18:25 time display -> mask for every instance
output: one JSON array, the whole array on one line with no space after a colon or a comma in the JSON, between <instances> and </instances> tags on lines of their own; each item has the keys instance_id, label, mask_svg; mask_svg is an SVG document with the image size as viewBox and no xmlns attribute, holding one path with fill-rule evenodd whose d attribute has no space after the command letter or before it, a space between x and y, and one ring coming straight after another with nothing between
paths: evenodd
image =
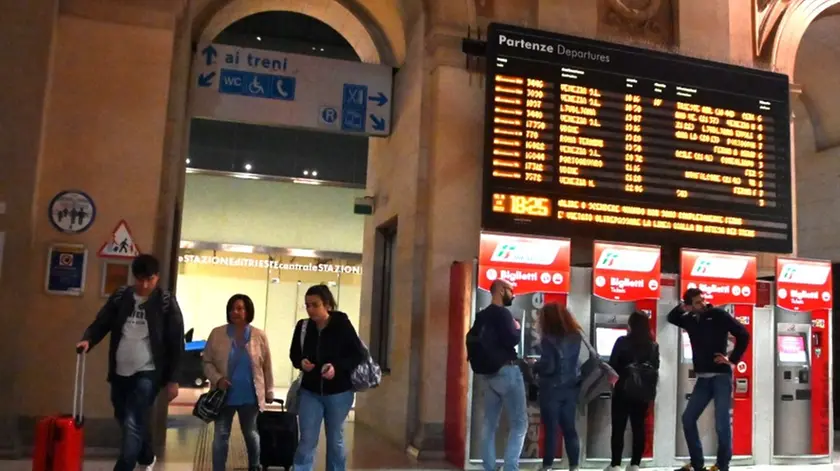
<instances>
[{"instance_id":1,"label":"18:25 time display","mask_svg":"<svg viewBox=\"0 0 840 471\"><path fill-rule=\"evenodd\" d=\"M518 215L540 217L549 217L551 214L551 201L549 198L507 194L493 194L493 212L504 213Z\"/></svg>"}]
</instances>

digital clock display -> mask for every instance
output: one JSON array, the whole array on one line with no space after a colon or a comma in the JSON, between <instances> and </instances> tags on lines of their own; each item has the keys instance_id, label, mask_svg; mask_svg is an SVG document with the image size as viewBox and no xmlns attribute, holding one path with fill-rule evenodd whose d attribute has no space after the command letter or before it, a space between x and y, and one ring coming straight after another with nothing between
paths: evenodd
<instances>
[{"instance_id":1,"label":"digital clock display","mask_svg":"<svg viewBox=\"0 0 840 471\"><path fill-rule=\"evenodd\" d=\"M607 43L494 24L488 30L487 96L482 223L485 230L614 239L626 241L671 243L698 248L783 252L792 251L789 96L787 76Z\"/></svg>"}]
</instances>

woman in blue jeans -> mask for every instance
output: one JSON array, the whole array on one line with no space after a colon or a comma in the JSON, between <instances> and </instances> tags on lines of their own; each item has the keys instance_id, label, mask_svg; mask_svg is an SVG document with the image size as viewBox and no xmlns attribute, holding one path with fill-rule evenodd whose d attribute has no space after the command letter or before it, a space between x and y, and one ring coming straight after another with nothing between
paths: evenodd
<instances>
[{"instance_id":1,"label":"woman in blue jeans","mask_svg":"<svg viewBox=\"0 0 840 471\"><path fill-rule=\"evenodd\" d=\"M355 329L345 313L329 309L336 306L333 295L326 285L314 285L305 292L305 305L309 318L298 322L290 347L290 358L294 366L303 372L299 394L298 413L300 432L300 439L294 460L295 471L312 471L322 420L325 426L327 443L326 466L327 471L342 471L346 469L346 461L343 437L343 426L354 401L354 391L351 380L351 373L363 361L363 347Z\"/></svg>"},{"instance_id":2,"label":"woman in blue jeans","mask_svg":"<svg viewBox=\"0 0 840 471\"><path fill-rule=\"evenodd\" d=\"M250 325L254 318L255 310L252 300L245 294L236 294L227 302L228 324L213 329L208 339L203 354L204 371L213 388L227 390L225 405L215 422L212 456L212 471L225 471L233 416L238 415L248 454L249 471L260 470L260 446L257 425L257 416L267 403L273 399L273 385L271 361L267 338L264 332Z\"/></svg>"},{"instance_id":3,"label":"woman in blue jeans","mask_svg":"<svg viewBox=\"0 0 840 471\"><path fill-rule=\"evenodd\" d=\"M575 419L580 384L578 361L582 340L580 326L566 307L556 303L549 303L540 310L539 325L541 336L541 355L534 368L539 378L539 396L541 421L545 430L543 447L544 451L542 470L551 469L555 458L558 426L562 432L571 471L579 470L580 443L575 424Z\"/></svg>"}]
</instances>

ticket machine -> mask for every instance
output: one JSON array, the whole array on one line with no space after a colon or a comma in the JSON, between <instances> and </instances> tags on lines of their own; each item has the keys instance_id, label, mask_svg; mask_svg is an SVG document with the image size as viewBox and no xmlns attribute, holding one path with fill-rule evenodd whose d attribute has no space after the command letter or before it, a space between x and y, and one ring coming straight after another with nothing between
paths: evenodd
<instances>
[{"instance_id":1,"label":"ticket machine","mask_svg":"<svg viewBox=\"0 0 840 471\"><path fill-rule=\"evenodd\" d=\"M810 370L811 362L809 357L811 333L811 313L784 312L776 311L776 332L774 416L784 420L776 420L774 439L774 450L777 455L789 456L808 455L811 449L811 424L812 386Z\"/></svg>"},{"instance_id":2,"label":"ticket machine","mask_svg":"<svg viewBox=\"0 0 840 471\"><path fill-rule=\"evenodd\" d=\"M655 319L658 300L660 296L660 282L661 252L660 247L596 242L593 251L594 259L593 263L590 305L590 339L598 354L605 361L609 359L617 339L627 333L627 321L634 311L644 312L652 318L652 326L656 325ZM589 464L596 465L611 458L611 402L612 394L608 392L589 402L586 413L586 426L585 455ZM629 422L625 432L624 456L629 457L631 452L631 435ZM648 445L644 456L649 459L652 455L653 427L647 427Z\"/></svg>"},{"instance_id":3,"label":"ticket machine","mask_svg":"<svg viewBox=\"0 0 840 471\"><path fill-rule=\"evenodd\" d=\"M724 310L741 324L752 337L757 291L757 261L754 255L683 249L681 253L680 277L681 293L690 288L698 288L703 292L706 302ZM754 411L752 386L754 372L753 349L751 340L737 365L733 369L733 388L732 407L729 412L733 433L732 438L733 462L753 463L753 419ZM696 374L693 367L691 343L687 333L681 330L677 382L677 423L675 453L678 460L687 460L689 454L681 418L696 383ZM716 455L718 446L715 422L715 404L711 400L698 420L697 426L704 455L712 458ZM730 355L735 345L735 339L730 335L725 354Z\"/></svg>"},{"instance_id":4,"label":"ticket machine","mask_svg":"<svg viewBox=\"0 0 840 471\"><path fill-rule=\"evenodd\" d=\"M592 304L591 335L591 342L602 360L608 362L616 340L627 333L627 322L631 313L635 310L635 303L615 303L601 299L593 298ZM611 432L611 393L604 393L589 404L587 412L587 440L586 445L587 457L591 459L608 459L611 454L610 442ZM625 432L625 438L624 457L630 457L630 445L632 437L629 426Z\"/></svg>"},{"instance_id":5,"label":"ticket machine","mask_svg":"<svg viewBox=\"0 0 840 471\"><path fill-rule=\"evenodd\" d=\"M789 464L822 463L831 462L832 446L831 419L832 415L831 390L831 330L832 288L831 263L826 261L781 258L777 258L774 312L774 335L773 454L776 459Z\"/></svg>"}]
</instances>

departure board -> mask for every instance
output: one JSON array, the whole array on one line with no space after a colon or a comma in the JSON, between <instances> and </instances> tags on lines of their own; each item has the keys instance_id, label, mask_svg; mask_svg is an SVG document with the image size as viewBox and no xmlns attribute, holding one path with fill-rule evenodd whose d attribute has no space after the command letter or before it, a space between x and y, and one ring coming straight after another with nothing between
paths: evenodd
<instances>
[{"instance_id":1,"label":"departure board","mask_svg":"<svg viewBox=\"0 0 840 471\"><path fill-rule=\"evenodd\" d=\"M494 24L489 27L487 42L487 93L482 227L486 230L561 236L572 236L706 248L786 253L792 250L789 99L788 76L602 42Z\"/></svg>"}]
</instances>

